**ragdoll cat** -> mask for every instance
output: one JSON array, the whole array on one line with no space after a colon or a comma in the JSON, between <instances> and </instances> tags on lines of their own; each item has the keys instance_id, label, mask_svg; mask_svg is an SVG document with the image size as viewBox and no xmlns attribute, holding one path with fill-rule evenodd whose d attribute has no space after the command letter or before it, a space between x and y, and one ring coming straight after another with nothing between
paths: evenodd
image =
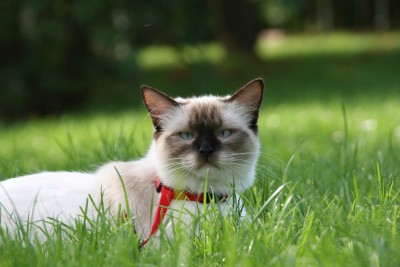
<instances>
[{"instance_id":1,"label":"ragdoll cat","mask_svg":"<svg viewBox=\"0 0 400 267\"><path fill-rule=\"evenodd\" d=\"M31 223L51 231L47 222L51 217L69 225L82 215L81 208L86 209L88 216L96 217L94 208L85 208L89 194L96 202L101 199L112 215L117 216L121 210L125 212L129 209L138 236L146 243L152 235L157 235L158 226L166 224L165 215L169 223L175 218L190 221L189 215L173 214L179 212L194 214L210 201L215 201L223 211L231 204L232 184L239 192L252 185L255 175L255 170L259 152L259 144L257 132L257 121L264 88L262 79L256 79L247 84L233 95L224 97L212 96L173 99L161 92L146 86L141 87L143 100L150 114L155 129L152 144L146 156L139 160L127 162L112 162L102 166L96 173L62 172L45 172L6 180L0 183L0 198L1 226L9 231L15 231L17 222L24 224ZM127 204L121 180L126 188ZM203 192L207 182L207 193Z\"/></svg>"}]
</instances>

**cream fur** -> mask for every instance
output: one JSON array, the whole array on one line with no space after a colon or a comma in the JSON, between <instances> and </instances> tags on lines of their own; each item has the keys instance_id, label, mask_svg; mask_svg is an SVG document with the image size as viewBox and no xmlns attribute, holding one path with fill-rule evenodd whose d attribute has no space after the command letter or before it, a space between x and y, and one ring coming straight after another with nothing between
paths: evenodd
<instances>
[{"instance_id":1,"label":"cream fur","mask_svg":"<svg viewBox=\"0 0 400 267\"><path fill-rule=\"evenodd\" d=\"M103 200L111 215L117 216L119 210L129 210L125 203L125 198L119 175L121 176L127 191L129 209L132 214L136 230L140 238L145 238L149 235L154 215L160 196L155 190L155 181L159 177L164 184L175 189L183 189L196 193L203 193L205 181L210 191L223 194L232 193L231 185L235 183L236 189L240 191L252 185L255 175L255 170L259 152L259 144L257 134L248 127L250 117L248 108L236 102L228 102L229 96L225 97L206 96L197 98L184 99L180 98L174 99L179 103L186 103L176 107L172 108L160 116L162 123L163 131L153 142L146 156L139 160L127 162L111 162L98 169L95 173L61 172L45 172L7 180L0 183L0 197L1 227L10 231L16 231L15 221L19 220L23 224L33 222L43 227L48 231L52 231L52 225L42 223L48 221L48 217L56 218L62 222L72 224L77 217L82 216L81 208L85 209L89 194L98 203L103 195ZM248 158L243 162L239 162L236 155L223 150L215 152L219 169L207 163L199 169L196 164L196 153L177 159L171 159L166 147L167 137L183 131L187 131L191 112L200 105L216 106L222 119L221 129L239 129L247 139L241 141L246 142L246 150L242 154ZM167 214L168 219L164 223L168 229L167 233L172 234L172 218L179 218L185 224L189 225L193 214L203 211L203 205L196 202L173 200ZM230 202L219 203L219 208L225 213L229 211ZM92 205L88 205L87 215L94 218L96 213ZM151 91L164 103L171 101ZM33 231L32 238L36 233L40 239L45 237L38 231ZM221 143L228 142L228 140L221 140ZM171 166L174 161L175 167ZM156 101L151 104L155 105Z\"/></svg>"}]
</instances>

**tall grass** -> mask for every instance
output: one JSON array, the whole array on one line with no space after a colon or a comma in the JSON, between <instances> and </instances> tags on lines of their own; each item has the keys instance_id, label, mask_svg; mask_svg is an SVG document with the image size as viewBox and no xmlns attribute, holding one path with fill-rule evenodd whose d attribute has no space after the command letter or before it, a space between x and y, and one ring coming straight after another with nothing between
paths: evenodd
<instances>
[{"instance_id":1,"label":"tall grass","mask_svg":"<svg viewBox=\"0 0 400 267\"><path fill-rule=\"evenodd\" d=\"M383 92L378 98L375 88L362 94L352 92L341 94L329 93L326 97L314 96L296 100L293 96L285 100L288 93L298 90L307 91L307 85L335 88L341 83L331 85L317 77L302 83L301 76L290 76L300 80L275 79L270 86L280 84L284 93L280 99L276 91L272 93L276 102L271 101L268 90L281 90L267 87L264 106L260 113L259 132L262 148L255 185L240 196L248 214L244 219L239 217L240 203L236 203L228 217L222 217L218 210L211 206L207 211L209 218L199 217L200 230L186 237L177 225L176 239L172 243L165 239L159 248L146 247L139 251L138 244L131 222L115 222L101 212L97 219L90 223L90 231L80 220L70 228L59 224L46 243L31 242L22 235L14 238L0 229L0 266L214 266L400 266L399 214L400 136L400 96L397 87L391 89L396 78L379 81ZM0 128L0 179L43 170L72 170L93 171L103 163L113 159L128 160L144 156L151 139L151 122L144 111L130 110L111 114L88 113L79 116L71 115L55 119L35 120ZM290 53L281 52L269 58L278 65L297 64L297 59L290 59ZM382 77L394 70L397 63L388 58L388 64L381 67L377 77ZM353 51L364 51L366 42L372 37L368 36L365 42L356 40ZM347 69L354 77L364 66L355 59L355 69ZM335 72L337 66L319 61L320 68ZM315 68L315 62L306 60L304 68ZM322 47L329 52L328 38ZM295 37L311 42L313 37ZM369 68L376 70L381 66L377 63Z\"/></svg>"}]
</instances>

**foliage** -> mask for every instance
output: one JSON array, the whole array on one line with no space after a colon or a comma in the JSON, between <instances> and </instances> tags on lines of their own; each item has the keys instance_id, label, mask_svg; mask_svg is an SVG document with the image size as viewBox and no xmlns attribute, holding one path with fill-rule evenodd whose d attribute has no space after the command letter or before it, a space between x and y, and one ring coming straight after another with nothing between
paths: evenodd
<instances>
[{"instance_id":1,"label":"foliage","mask_svg":"<svg viewBox=\"0 0 400 267\"><path fill-rule=\"evenodd\" d=\"M78 110L98 105L112 107L110 103L119 98L124 100L132 88L137 88L147 70L138 67L139 50L148 45L167 45L182 51L184 46L201 44L212 41L218 41L224 45L224 49L233 55L244 53L254 56L254 46L259 32L264 28L279 28L285 31L317 30L324 23L319 21L326 12L332 16L331 29L335 26L340 29L373 29L374 22L379 19L389 25L383 29L399 27L397 2L388 0L376 1L339 1L247 0L183 1L173 0L167 2L153 1L102 1L68 1L64 0L50 1L26 0L17 1L5 0L0 3L0 57L0 86L2 94L0 101L0 119L10 121L18 118L41 117L54 114L59 114L67 110ZM326 7L321 10L319 3L327 3Z\"/></svg>"},{"instance_id":2,"label":"foliage","mask_svg":"<svg viewBox=\"0 0 400 267\"><path fill-rule=\"evenodd\" d=\"M399 213L400 137L400 127L398 65L398 35L355 35L338 34L325 36L292 36L260 44L260 52L268 61L254 61L232 58L229 62L199 63L202 75L198 74L199 69L184 68L179 53L174 53L166 64L168 70L155 66L151 52L144 57L149 72L143 77L172 95L199 93L193 89L196 85L205 92L226 93L259 73L265 75L267 88L260 120L260 137L262 145L262 155L259 161L256 184L242 195L248 214L247 220L238 220L234 213L228 218L220 218L217 211L210 221L203 221L200 233L197 237L180 236L172 243L165 242L161 249L136 249L137 239L129 225L110 226L107 221L101 221L86 233L77 223L75 236L64 238L56 235L43 245L12 238L0 231L0 266L94 266L180 265L197 266L395 266L400 265ZM100 163L113 159L127 160L139 157L145 153L151 138L151 123L143 108L138 111L128 110L103 113L93 112L36 120L0 128L0 179L43 170L95 170Z\"/></svg>"},{"instance_id":3,"label":"foliage","mask_svg":"<svg viewBox=\"0 0 400 267\"><path fill-rule=\"evenodd\" d=\"M161 42L176 45L207 40L211 34L209 28L198 20L204 16L204 5L197 1L182 1L178 10L171 2L162 4L156 1L131 1L127 2L117 1L44 1L26 0L24 1L3 1L1 5L4 16L0 16L0 33L2 37L0 45L0 53L2 57L0 64L2 96L0 100L0 118L10 120L16 117L40 116L57 113L67 110L75 110L89 105L93 96L102 96L106 99L112 97L114 93L137 85L139 73L135 61L136 48L145 44ZM155 5L158 8L148 8Z\"/></svg>"}]
</instances>

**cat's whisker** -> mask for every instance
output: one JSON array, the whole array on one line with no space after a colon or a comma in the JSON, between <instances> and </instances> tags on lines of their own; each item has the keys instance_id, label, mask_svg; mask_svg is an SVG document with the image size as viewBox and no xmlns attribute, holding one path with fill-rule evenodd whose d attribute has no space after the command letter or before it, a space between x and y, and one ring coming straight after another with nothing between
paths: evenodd
<instances>
[{"instance_id":1,"label":"cat's whisker","mask_svg":"<svg viewBox=\"0 0 400 267\"><path fill-rule=\"evenodd\" d=\"M182 167L177 167L173 168L170 168L165 170L165 176L177 176L175 175L182 171L187 171Z\"/></svg>"}]
</instances>

